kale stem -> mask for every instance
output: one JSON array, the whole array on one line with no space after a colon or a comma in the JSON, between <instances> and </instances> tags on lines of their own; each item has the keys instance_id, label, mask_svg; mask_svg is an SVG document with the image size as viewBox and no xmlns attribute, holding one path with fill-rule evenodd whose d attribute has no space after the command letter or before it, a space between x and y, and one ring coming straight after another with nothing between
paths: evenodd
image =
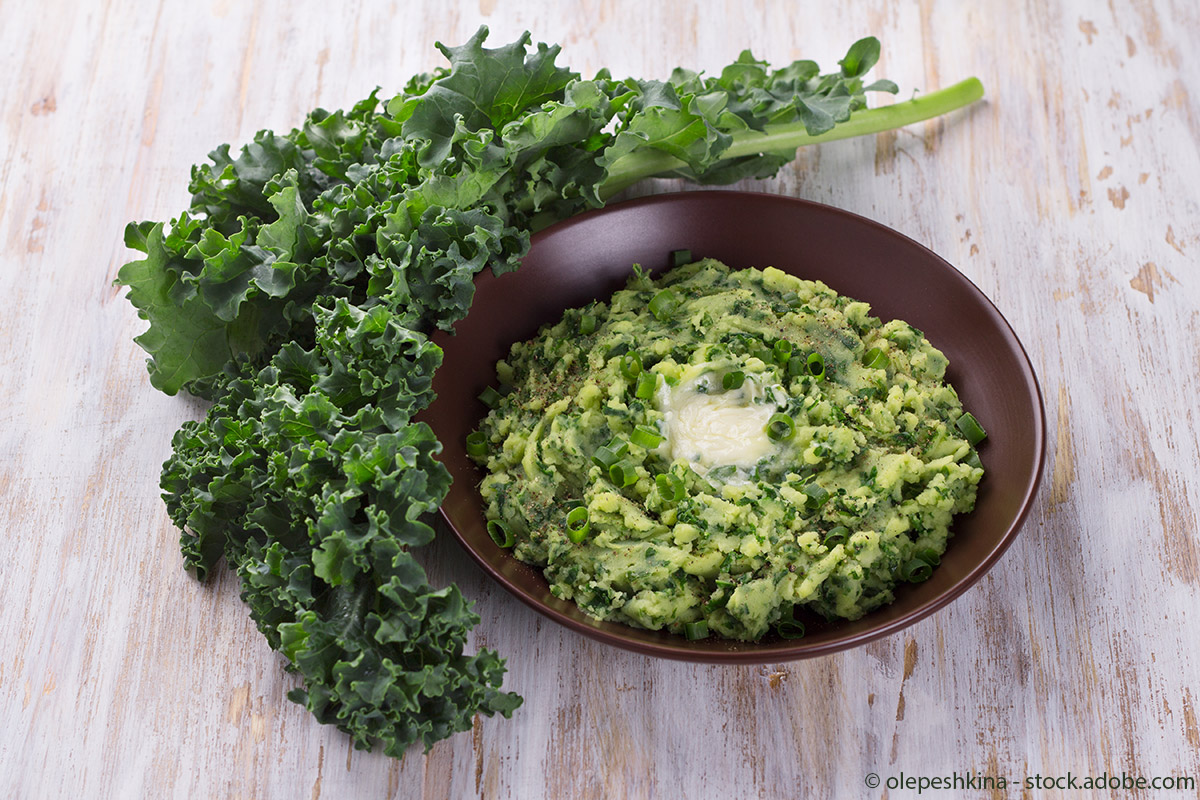
<instances>
[{"instance_id":1,"label":"kale stem","mask_svg":"<svg viewBox=\"0 0 1200 800\"><path fill-rule=\"evenodd\" d=\"M985 93L979 80L972 77L943 89L902 102L856 112L845 122L822 134L809 136L801 122L766 126L765 132L738 133L721 158L725 160L765 153L791 153L802 146L871 134L893 129L942 115L981 99ZM605 200L640 180L685 167L685 163L661 151L648 148L634 151L617 160L610 168L608 177L600 187L599 194Z\"/></svg>"}]
</instances>

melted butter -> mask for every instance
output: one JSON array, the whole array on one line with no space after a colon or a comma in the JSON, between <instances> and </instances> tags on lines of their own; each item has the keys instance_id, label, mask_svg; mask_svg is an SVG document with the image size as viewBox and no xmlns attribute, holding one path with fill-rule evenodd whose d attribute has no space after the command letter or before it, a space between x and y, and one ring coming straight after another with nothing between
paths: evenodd
<instances>
[{"instance_id":1,"label":"melted butter","mask_svg":"<svg viewBox=\"0 0 1200 800\"><path fill-rule=\"evenodd\" d=\"M776 409L773 403L754 403L754 391L748 380L742 389L711 394L697 390L700 381L691 381L672 388L666 386L659 394L659 406L664 415L666 439L663 446L667 448L672 459L685 459L702 475L719 466L751 467L777 449L766 433L766 424Z\"/></svg>"}]
</instances>

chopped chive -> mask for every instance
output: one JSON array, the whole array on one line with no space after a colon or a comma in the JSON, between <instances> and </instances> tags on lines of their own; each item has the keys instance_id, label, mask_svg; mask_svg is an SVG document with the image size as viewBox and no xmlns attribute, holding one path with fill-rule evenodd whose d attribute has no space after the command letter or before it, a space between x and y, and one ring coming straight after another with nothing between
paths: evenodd
<instances>
[{"instance_id":1,"label":"chopped chive","mask_svg":"<svg viewBox=\"0 0 1200 800\"><path fill-rule=\"evenodd\" d=\"M929 578L932 572L932 566L925 561L919 558L914 558L901 567L900 574L903 580L913 583L923 582Z\"/></svg>"},{"instance_id":2,"label":"chopped chive","mask_svg":"<svg viewBox=\"0 0 1200 800\"><path fill-rule=\"evenodd\" d=\"M590 313L584 313L580 318L580 322L579 326L581 335L590 335L595 331L597 323L595 315Z\"/></svg>"},{"instance_id":3,"label":"chopped chive","mask_svg":"<svg viewBox=\"0 0 1200 800\"><path fill-rule=\"evenodd\" d=\"M671 267L677 267L682 266L693 261L690 249L679 249L671 252L670 257Z\"/></svg>"},{"instance_id":4,"label":"chopped chive","mask_svg":"<svg viewBox=\"0 0 1200 800\"><path fill-rule=\"evenodd\" d=\"M778 624L776 630L778 635L784 639L799 639L804 637L806 632L805 627L801 622L794 620L784 620Z\"/></svg>"},{"instance_id":5,"label":"chopped chive","mask_svg":"<svg viewBox=\"0 0 1200 800\"><path fill-rule=\"evenodd\" d=\"M642 361L640 355L635 352L623 355L619 363L619 368L621 372L627 379L631 380L636 379L642 371Z\"/></svg>"},{"instance_id":6,"label":"chopped chive","mask_svg":"<svg viewBox=\"0 0 1200 800\"><path fill-rule=\"evenodd\" d=\"M741 388L745 380L745 374L741 371L732 371L725 374L722 379L722 385L725 390L735 390Z\"/></svg>"},{"instance_id":7,"label":"chopped chive","mask_svg":"<svg viewBox=\"0 0 1200 800\"><path fill-rule=\"evenodd\" d=\"M916 552L916 557L919 558L927 563L932 567L937 567L940 563L940 555L934 548L922 548Z\"/></svg>"},{"instance_id":8,"label":"chopped chive","mask_svg":"<svg viewBox=\"0 0 1200 800\"><path fill-rule=\"evenodd\" d=\"M616 454L620 458L627 454L629 450L629 443L625 440L614 435L609 441L606 446Z\"/></svg>"},{"instance_id":9,"label":"chopped chive","mask_svg":"<svg viewBox=\"0 0 1200 800\"><path fill-rule=\"evenodd\" d=\"M863 357L862 362L864 366L874 369L882 369L888 366L889 362L889 357L879 348L870 348Z\"/></svg>"},{"instance_id":10,"label":"chopped chive","mask_svg":"<svg viewBox=\"0 0 1200 800\"><path fill-rule=\"evenodd\" d=\"M638 376L635 391L635 396L642 399L648 399L652 398L657 387L658 375L644 370Z\"/></svg>"},{"instance_id":11,"label":"chopped chive","mask_svg":"<svg viewBox=\"0 0 1200 800\"><path fill-rule=\"evenodd\" d=\"M586 537L590 529L589 513L587 508L581 506L573 509L567 514L566 521L566 527L568 538L574 543L581 543Z\"/></svg>"},{"instance_id":12,"label":"chopped chive","mask_svg":"<svg viewBox=\"0 0 1200 800\"><path fill-rule=\"evenodd\" d=\"M672 316L680 304L680 298L673 290L668 288L659 291L651 300L648 307L651 313L660 321L666 321Z\"/></svg>"},{"instance_id":13,"label":"chopped chive","mask_svg":"<svg viewBox=\"0 0 1200 800\"><path fill-rule=\"evenodd\" d=\"M781 300L790 307L794 308L800 304L800 300L798 294L793 291L788 291L782 295Z\"/></svg>"},{"instance_id":14,"label":"chopped chive","mask_svg":"<svg viewBox=\"0 0 1200 800\"><path fill-rule=\"evenodd\" d=\"M963 413L956 422L956 427L960 430L972 446L978 445L987 435L985 431L971 413Z\"/></svg>"},{"instance_id":15,"label":"chopped chive","mask_svg":"<svg viewBox=\"0 0 1200 800\"><path fill-rule=\"evenodd\" d=\"M491 520L487 522L486 528L489 535L496 544L503 548L511 548L515 542L515 537L507 524L499 520Z\"/></svg>"},{"instance_id":16,"label":"chopped chive","mask_svg":"<svg viewBox=\"0 0 1200 800\"><path fill-rule=\"evenodd\" d=\"M660 495L666 500L670 502L676 502L682 499L685 487L682 479L673 474L666 473L656 476L656 482Z\"/></svg>"},{"instance_id":17,"label":"chopped chive","mask_svg":"<svg viewBox=\"0 0 1200 800\"><path fill-rule=\"evenodd\" d=\"M637 481L636 466L630 461L626 460L615 463L609 467L609 476L612 482L621 489L631 485Z\"/></svg>"},{"instance_id":18,"label":"chopped chive","mask_svg":"<svg viewBox=\"0 0 1200 800\"><path fill-rule=\"evenodd\" d=\"M488 444L486 435L478 430L466 436L466 451L468 455L476 457L486 456L488 450Z\"/></svg>"},{"instance_id":19,"label":"chopped chive","mask_svg":"<svg viewBox=\"0 0 1200 800\"><path fill-rule=\"evenodd\" d=\"M967 457L963 459L962 463L976 469L982 469L983 467L982 463L976 450L972 449L967 456Z\"/></svg>"},{"instance_id":20,"label":"chopped chive","mask_svg":"<svg viewBox=\"0 0 1200 800\"><path fill-rule=\"evenodd\" d=\"M823 545L831 549L839 544L845 544L850 534L850 530L845 526L835 526L824 536Z\"/></svg>"},{"instance_id":21,"label":"chopped chive","mask_svg":"<svg viewBox=\"0 0 1200 800\"><path fill-rule=\"evenodd\" d=\"M592 456L592 461L606 471L619 461L622 455L607 445L603 445L596 449Z\"/></svg>"},{"instance_id":22,"label":"chopped chive","mask_svg":"<svg viewBox=\"0 0 1200 800\"><path fill-rule=\"evenodd\" d=\"M692 640L698 640L707 638L709 634L708 625L706 620L700 620L698 621L685 623L683 627L683 632L687 639Z\"/></svg>"},{"instance_id":23,"label":"chopped chive","mask_svg":"<svg viewBox=\"0 0 1200 800\"><path fill-rule=\"evenodd\" d=\"M794 377L803 374L806 369L806 362L801 356L792 356L787 363L787 373L789 377Z\"/></svg>"},{"instance_id":24,"label":"chopped chive","mask_svg":"<svg viewBox=\"0 0 1200 800\"><path fill-rule=\"evenodd\" d=\"M822 356L818 352L813 352L807 358L806 363L809 374L819 380L825 377L825 362Z\"/></svg>"},{"instance_id":25,"label":"chopped chive","mask_svg":"<svg viewBox=\"0 0 1200 800\"><path fill-rule=\"evenodd\" d=\"M770 417L766 427L767 434L770 439L777 441L783 441L791 439L794 435L795 431L795 424L793 419L785 413L777 412Z\"/></svg>"},{"instance_id":26,"label":"chopped chive","mask_svg":"<svg viewBox=\"0 0 1200 800\"><path fill-rule=\"evenodd\" d=\"M630 436L630 440L632 443L649 450L655 449L664 441L664 437L651 427L639 425L635 427Z\"/></svg>"},{"instance_id":27,"label":"chopped chive","mask_svg":"<svg viewBox=\"0 0 1200 800\"><path fill-rule=\"evenodd\" d=\"M493 409L497 408L503 396L497 390L488 385L478 397L486 406Z\"/></svg>"},{"instance_id":28,"label":"chopped chive","mask_svg":"<svg viewBox=\"0 0 1200 800\"><path fill-rule=\"evenodd\" d=\"M828 500L830 493L813 481L804 487L803 492L806 496L805 503L806 510L816 510L822 507Z\"/></svg>"},{"instance_id":29,"label":"chopped chive","mask_svg":"<svg viewBox=\"0 0 1200 800\"><path fill-rule=\"evenodd\" d=\"M780 340L774 343L773 350L774 356L776 361L781 364L786 364L791 356L793 348L792 343L786 340Z\"/></svg>"}]
</instances>

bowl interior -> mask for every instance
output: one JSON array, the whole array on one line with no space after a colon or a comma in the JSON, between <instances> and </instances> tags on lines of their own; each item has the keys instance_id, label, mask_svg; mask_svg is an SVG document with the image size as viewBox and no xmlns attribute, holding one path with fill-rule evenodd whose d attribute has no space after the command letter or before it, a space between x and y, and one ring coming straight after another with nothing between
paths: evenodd
<instances>
[{"instance_id":1,"label":"bowl interior","mask_svg":"<svg viewBox=\"0 0 1200 800\"><path fill-rule=\"evenodd\" d=\"M899 630L949 602L982 576L1010 544L1031 505L1040 478L1044 447L1044 417L1040 390L1027 357L1011 329L988 299L954 268L931 251L895 231L845 211L777 195L709 191L653 196L581 215L537 234L520 270L497 277L486 271L478 277L473 308L451 335L437 337L446 357L433 382L438 399L423 415L446 447L441 458L454 480L441 512L465 548L487 572L528 605L578 632L620 647L663 657L715 662L772 662L829 653ZM908 320L951 360L947 378L990 435L979 451L986 470L973 513L955 518L949 549L927 583L897 587L895 602L854 622L806 620L808 634L801 640L766 638L754 644L714 639L692 642L678 636L593 620L571 603L554 598L539 570L521 563L494 544L486 532L478 486L482 473L465 454L465 440L488 410L476 397L495 380L494 366L515 342L532 337L541 325L558 320L566 308L580 306L622 288L635 262L656 273L667 268L670 251L689 248L695 258L714 257L733 267L775 267L803 278L821 280L839 293L870 303L875 316Z\"/></svg>"}]
</instances>

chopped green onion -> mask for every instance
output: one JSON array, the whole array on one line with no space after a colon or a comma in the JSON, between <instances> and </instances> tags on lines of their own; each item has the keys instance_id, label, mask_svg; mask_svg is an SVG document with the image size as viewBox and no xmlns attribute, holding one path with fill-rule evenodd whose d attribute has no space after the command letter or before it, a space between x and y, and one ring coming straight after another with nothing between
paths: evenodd
<instances>
[{"instance_id":1,"label":"chopped green onion","mask_svg":"<svg viewBox=\"0 0 1200 800\"><path fill-rule=\"evenodd\" d=\"M867 368L878 369L882 369L888 366L889 362L889 357L879 348L870 348L863 357L862 362Z\"/></svg>"},{"instance_id":2,"label":"chopped green onion","mask_svg":"<svg viewBox=\"0 0 1200 800\"><path fill-rule=\"evenodd\" d=\"M937 567L940 563L940 555L934 548L922 548L916 552L916 557L919 558L927 563L932 567Z\"/></svg>"},{"instance_id":3,"label":"chopped green onion","mask_svg":"<svg viewBox=\"0 0 1200 800\"><path fill-rule=\"evenodd\" d=\"M805 506L807 510L816 510L823 506L828 500L830 493L814 482L807 484L802 491L806 495Z\"/></svg>"},{"instance_id":4,"label":"chopped green onion","mask_svg":"<svg viewBox=\"0 0 1200 800\"><path fill-rule=\"evenodd\" d=\"M776 630L778 635L784 639L799 639L804 637L806 632L805 627L801 622L794 620L784 620L778 624Z\"/></svg>"},{"instance_id":5,"label":"chopped green onion","mask_svg":"<svg viewBox=\"0 0 1200 800\"><path fill-rule=\"evenodd\" d=\"M794 377L803 374L806 368L806 362L801 356L792 356L787 363L787 373L789 377Z\"/></svg>"},{"instance_id":6,"label":"chopped green onion","mask_svg":"<svg viewBox=\"0 0 1200 800\"><path fill-rule=\"evenodd\" d=\"M657 387L658 376L654 373L644 371L638 375L635 391L635 396L642 399L648 399L652 398Z\"/></svg>"},{"instance_id":7,"label":"chopped green onion","mask_svg":"<svg viewBox=\"0 0 1200 800\"><path fill-rule=\"evenodd\" d=\"M640 425L635 427L630 436L630 442L648 450L656 449L665 439L654 428Z\"/></svg>"},{"instance_id":8,"label":"chopped green onion","mask_svg":"<svg viewBox=\"0 0 1200 800\"><path fill-rule=\"evenodd\" d=\"M725 374L722 379L722 385L725 390L735 390L741 388L745 380L745 374L741 371L732 371Z\"/></svg>"},{"instance_id":9,"label":"chopped green onion","mask_svg":"<svg viewBox=\"0 0 1200 800\"><path fill-rule=\"evenodd\" d=\"M850 530L845 526L835 526L824 536L823 545L831 549L839 544L845 544L850 534Z\"/></svg>"},{"instance_id":10,"label":"chopped green onion","mask_svg":"<svg viewBox=\"0 0 1200 800\"><path fill-rule=\"evenodd\" d=\"M477 431L470 434L466 437L466 451L468 455L478 457L486 455L488 451L488 444L486 435L481 432Z\"/></svg>"},{"instance_id":11,"label":"chopped green onion","mask_svg":"<svg viewBox=\"0 0 1200 800\"><path fill-rule=\"evenodd\" d=\"M783 294L781 298L783 302L793 309L801 303L798 294L793 291L788 291Z\"/></svg>"},{"instance_id":12,"label":"chopped green onion","mask_svg":"<svg viewBox=\"0 0 1200 800\"><path fill-rule=\"evenodd\" d=\"M985 431L971 413L963 413L956 422L956 427L960 430L972 446L978 445L987 435Z\"/></svg>"},{"instance_id":13,"label":"chopped green onion","mask_svg":"<svg viewBox=\"0 0 1200 800\"><path fill-rule=\"evenodd\" d=\"M932 566L925 561L919 558L914 558L901 567L900 574L903 580L913 583L923 582L929 578L932 572Z\"/></svg>"},{"instance_id":14,"label":"chopped green onion","mask_svg":"<svg viewBox=\"0 0 1200 800\"><path fill-rule=\"evenodd\" d=\"M567 514L566 521L566 527L568 538L574 543L581 543L586 537L590 529L589 513L586 507L581 506L573 509Z\"/></svg>"},{"instance_id":15,"label":"chopped green onion","mask_svg":"<svg viewBox=\"0 0 1200 800\"><path fill-rule=\"evenodd\" d=\"M680 249L670 252L671 267L677 267L693 262L692 254L690 249Z\"/></svg>"},{"instance_id":16,"label":"chopped green onion","mask_svg":"<svg viewBox=\"0 0 1200 800\"><path fill-rule=\"evenodd\" d=\"M624 453L614 448L611 444L599 446L592 456L592 461L603 469L608 470L621 459Z\"/></svg>"},{"instance_id":17,"label":"chopped green onion","mask_svg":"<svg viewBox=\"0 0 1200 800\"><path fill-rule=\"evenodd\" d=\"M497 408L503 396L492 387L488 386L478 397L484 404L493 409Z\"/></svg>"},{"instance_id":18,"label":"chopped green onion","mask_svg":"<svg viewBox=\"0 0 1200 800\"><path fill-rule=\"evenodd\" d=\"M619 363L619 368L622 374L628 379L633 380L642 372L642 361L640 355L635 352L623 355Z\"/></svg>"},{"instance_id":19,"label":"chopped green onion","mask_svg":"<svg viewBox=\"0 0 1200 800\"><path fill-rule=\"evenodd\" d=\"M809 374L819 380L825 377L825 362L822 356L818 352L813 352L807 358L806 363Z\"/></svg>"},{"instance_id":20,"label":"chopped green onion","mask_svg":"<svg viewBox=\"0 0 1200 800\"><path fill-rule=\"evenodd\" d=\"M609 476L612 482L618 487L623 488L631 485L637 481L636 466L630 461L626 460L615 463L609 467Z\"/></svg>"},{"instance_id":21,"label":"chopped green onion","mask_svg":"<svg viewBox=\"0 0 1200 800\"><path fill-rule=\"evenodd\" d=\"M651 300L648 307L651 313L660 321L665 321L671 317L679 306L681 301L677 294L673 290L668 288L659 291Z\"/></svg>"},{"instance_id":22,"label":"chopped green onion","mask_svg":"<svg viewBox=\"0 0 1200 800\"><path fill-rule=\"evenodd\" d=\"M595 331L597 323L595 315L590 313L585 313L580 318L580 333L584 335L590 335Z\"/></svg>"},{"instance_id":23,"label":"chopped green onion","mask_svg":"<svg viewBox=\"0 0 1200 800\"><path fill-rule=\"evenodd\" d=\"M709 634L708 625L706 620L700 620L698 621L685 623L683 627L683 632L687 639L692 640L697 640L707 638Z\"/></svg>"},{"instance_id":24,"label":"chopped green onion","mask_svg":"<svg viewBox=\"0 0 1200 800\"><path fill-rule=\"evenodd\" d=\"M786 364L791 356L793 348L792 343L786 340L780 340L774 343L773 350L774 356L776 361L781 364Z\"/></svg>"},{"instance_id":25,"label":"chopped green onion","mask_svg":"<svg viewBox=\"0 0 1200 800\"><path fill-rule=\"evenodd\" d=\"M793 419L785 413L777 412L770 417L766 426L767 435L771 439L777 441L783 441L791 439L794 435L795 431L795 424Z\"/></svg>"},{"instance_id":26,"label":"chopped green onion","mask_svg":"<svg viewBox=\"0 0 1200 800\"><path fill-rule=\"evenodd\" d=\"M963 459L962 463L976 469L982 469L983 467L982 463L976 450L972 449L969 453L967 457Z\"/></svg>"},{"instance_id":27,"label":"chopped green onion","mask_svg":"<svg viewBox=\"0 0 1200 800\"><path fill-rule=\"evenodd\" d=\"M486 526L487 531L494 543L503 548L511 548L515 542L515 537L507 524L499 520L489 520Z\"/></svg>"},{"instance_id":28,"label":"chopped green onion","mask_svg":"<svg viewBox=\"0 0 1200 800\"><path fill-rule=\"evenodd\" d=\"M663 499L672 502L676 502L682 499L685 489L684 484L682 479L674 474L664 473L656 476L656 482L659 492Z\"/></svg>"},{"instance_id":29,"label":"chopped green onion","mask_svg":"<svg viewBox=\"0 0 1200 800\"><path fill-rule=\"evenodd\" d=\"M629 452L629 443L625 440L614 435L608 442L606 446L615 453L618 457L622 457Z\"/></svg>"}]
</instances>

